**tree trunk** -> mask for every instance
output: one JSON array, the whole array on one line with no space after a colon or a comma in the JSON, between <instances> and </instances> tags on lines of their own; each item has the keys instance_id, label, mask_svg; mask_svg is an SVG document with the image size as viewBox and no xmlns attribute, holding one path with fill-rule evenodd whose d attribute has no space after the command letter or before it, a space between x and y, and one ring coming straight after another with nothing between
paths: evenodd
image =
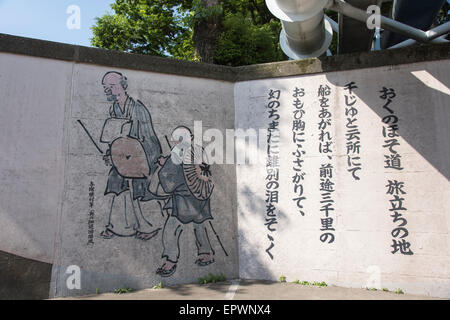
<instances>
[{"instance_id":1,"label":"tree trunk","mask_svg":"<svg viewBox=\"0 0 450 320\"><path fill-rule=\"evenodd\" d=\"M193 39L195 54L200 60L201 62L210 63L214 63L214 57L218 39L221 29L222 15L214 15L203 20L197 21L194 26ZM221 2L221 0L202 0L203 4L206 8L219 5Z\"/></svg>"}]
</instances>

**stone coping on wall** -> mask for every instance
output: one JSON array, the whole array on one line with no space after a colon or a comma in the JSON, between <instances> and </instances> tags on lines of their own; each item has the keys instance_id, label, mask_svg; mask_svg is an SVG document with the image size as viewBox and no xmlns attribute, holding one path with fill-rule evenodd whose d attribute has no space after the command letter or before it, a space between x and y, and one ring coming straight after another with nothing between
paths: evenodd
<instances>
[{"instance_id":1,"label":"stone coping on wall","mask_svg":"<svg viewBox=\"0 0 450 320\"><path fill-rule=\"evenodd\" d=\"M308 74L387 66L448 59L450 51L450 43L432 44L371 52L364 52L301 60L277 62L237 67L232 67L210 64L184 61L160 57L126 53L118 51L87 47L15 36L0 33L0 52L4 52L53 59L113 67L177 75L212 79L233 82L303 75Z\"/></svg>"}]
</instances>

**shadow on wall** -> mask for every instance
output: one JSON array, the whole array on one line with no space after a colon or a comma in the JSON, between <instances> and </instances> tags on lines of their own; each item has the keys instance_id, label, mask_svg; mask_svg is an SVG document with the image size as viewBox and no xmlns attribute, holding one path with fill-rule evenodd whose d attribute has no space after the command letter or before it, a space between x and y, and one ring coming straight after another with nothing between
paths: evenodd
<instances>
[{"instance_id":1,"label":"shadow on wall","mask_svg":"<svg viewBox=\"0 0 450 320\"><path fill-rule=\"evenodd\" d=\"M253 279L248 275L255 274L260 274L264 275L264 279L271 279L258 282L263 285L269 285L278 280L280 275L273 273L270 269L266 267L267 263L271 261L268 254L266 252L262 255L255 246L250 240L252 237L243 233L239 233L239 261L250 259L251 263L246 263L245 270L239 269L240 279L251 280L260 280L258 279ZM256 215L260 215L262 224L266 223L264 216L266 210L265 199L254 194L248 186L244 185L241 192L241 203L237 206L246 206L246 212L251 212ZM165 289L172 291L178 295L189 296L194 289L188 286L178 286L174 287L165 287ZM230 283L223 284L219 283L218 285L203 287L209 290L222 293L225 295L229 292L230 287ZM289 224L290 220L283 210L277 210L277 220ZM252 282L245 282L243 281L239 283L239 292L245 293L245 286L252 285ZM239 219L246 219L244 214L240 214ZM282 228L277 227L277 232L282 232ZM265 262L263 257L268 257ZM267 297L268 300L274 297ZM247 224L244 220L242 223ZM267 240L267 244L271 243ZM279 224L275 226L281 226Z\"/></svg>"},{"instance_id":2,"label":"shadow on wall","mask_svg":"<svg viewBox=\"0 0 450 320\"><path fill-rule=\"evenodd\" d=\"M360 88L355 89L354 94L379 116L380 137L382 137L382 125L389 126L381 121L385 117L391 115L398 117L399 136L404 139L407 143L445 177L450 179L450 165L449 167L450 147L448 140L448 107L450 103L450 92L447 73L445 69L428 68L429 64L425 63L425 67L412 67L411 71L404 70L403 66L397 66L389 67L389 71L398 70L405 75L402 79L402 85L398 84L394 79L386 77L391 73L385 72L386 76L382 81L378 77L374 77L369 70L361 76L349 77L345 74L333 72L327 75L327 80L337 86L343 87L351 81L355 81ZM383 87L388 90L387 99L381 99ZM408 105L407 109L399 110L395 108L400 105ZM392 88L395 92L395 97L388 94ZM366 88L371 88L370 94ZM391 96L392 103L388 103ZM362 79L365 85L363 90ZM377 67L374 72L379 72ZM380 81L383 85L379 86ZM393 113L387 110L391 109ZM393 117L390 122L393 123ZM386 103L387 107L383 108Z\"/></svg>"},{"instance_id":3,"label":"shadow on wall","mask_svg":"<svg viewBox=\"0 0 450 320\"><path fill-rule=\"evenodd\" d=\"M261 248L255 247L255 243L249 240L254 237L239 230L239 261L252 261L249 263L247 262L243 268L240 264L240 270L239 274L242 279L257 280L253 279L251 275L256 274L262 275L264 279L268 279L276 281L281 275L275 274L266 265L273 263L270 256L273 252L271 250L271 245L276 246L276 233L283 233L283 224L288 225L292 222L288 215L278 207L276 210L276 223L270 226L273 232L269 231L269 224L265 230L265 242L261 244ZM239 207L246 207L245 212L249 212L260 216L261 226L269 222L266 219L266 200L256 195L251 190L249 186L246 185L242 187L240 202L238 205L238 215L240 220L239 224L248 225L245 214L239 213ZM255 250L262 250L266 252L258 252ZM272 240L268 237L272 237Z\"/></svg>"},{"instance_id":4,"label":"shadow on wall","mask_svg":"<svg viewBox=\"0 0 450 320\"><path fill-rule=\"evenodd\" d=\"M398 120L399 140L402 149L412 153L411 156L400 150L404 171L413 175L415 184L406 184L406 191L413 190L417 194L424 186L419 179L430 172L439 177L439 185L429 179L426 184L432 188L423 192L435 192L440 205L446 201L442 196L450 176L450 169L448 165L450 154L450 145L447 140L449 135L448 127L450 96L448 71L448 61L442 61L444 68L440 66L441 62L429 62L417 64L337 72L318 75L325 76L329 82L338 87L343 87L353 80L358 88L352 91L357 96L358 104L369 106L363 110L369 114L370 123L364 121L364 126L371 126L367 133L373 134L373 140L383 142L383 118L393 114L383 107L391 98L392 102L385 107L391 108ZM244 279L256 274L268 279L278 280L279 274L273 274L277 268L271 268L270 261L261 248L266 244L256 243L255 238L265 239L251 232L247 235L240 231L239 238L240 275ZM247 219L255 218L261 223L258 232L263 232L265 207L265 199L261 199L256 196L249 181L248 185L240 185L238 193L240 197L238 206L239 228L245 227ZM359 261L342 250L337 257L340 261L336 268L349 268L344 270L336 270L339 285L355 285L361 276L366 279L365 261L374 261L379 252L367 253L368 258L362 257ZM402 275L406 274L421 277L421 273L411 268L407 263L395 266L389 265L392 274L383 273L386 282L403 281ZM384 154L376 154L377 160L367 158L363 160L373 168L371 172L380 173L389 169L383 169L383 162L378 162L378 158L385 160ZM346 124L345 105L341 104L338 121L337 126L342 141L343 129ZM444 223L443 228L447 229L448 219L448 212L435 212ZM365 230L374 230L370 222L348 219L353 225L365 223ZM279 219L284 221L279 227L293 223L284 212L280 212ZM371 146L367 144L361 148L384 150L380 149L381 145ZM414 281L407 280L404 282L418 291ZM345 270L350 270L355 276L349 280L350 276L346 278ZM420 223L414 223L419 230L414 233L423 235ZM437 269L441 260L436 259L430 261ZM281 82L301 78L296 76L279 80ZM429 248L425 248L420 254L424 260L425 252L429 253ZM340 156L345 148L345 142L341 142ZM361 122L357 122L360 131L364 130ZM439 237L440 243L445 244L445 237ZM376 185L367 179L370 188ZM427 270L429 276L438 277ZM275 83L275 79L270 79L266 82ZM362 206L367 205L360 199L355 199L361 202ZM440 255L445 259L445 249ZM394 89L395 97L391 94L390 89ZM357 243L350 248L357 250ZM390 122L394 122L396 118L389 118ZM322 262L314 257L310 260ZM385 264L387 260L382 260L379 264ZM302 76L307 82L309 76ZM244 266L244 261L252 261ZM343 271L340 279L338 271ZM301 261L297 269L302 268ZM380 97L386 95L386 100ZM338 96L341 102L343 96ZM348 231L362 231L360 230L344 230ZM389 154L388 147L385 154ZM430 228L435 224L430 223ZM385 255L384 250L380 255ZM330 259L335 257L330 254ZM387 90L385 94L383 87ZM343 246L348 244L343 242ZM398 276L399 280L394 279Z\"/></svg>"},{"instance_id":5,"label":"shadow on wall","mask_svg":"<svg viewBox=\"0 0 450 320\"><path fill-rule=\"evenodd\" d=\"M11 254L0 251L0 300L36 300L47 299L49 296L52 266L51 264L41 262L24 258Z\"/></svg>"},{"instance_id":6,"label":"shadow on wall","mask_svg":"<svg viewBox=\"0 0 450 320\"><path fill-rule=\"evenodd\" d=\"M438 236L427 235L424 233L448 233L449 213L444 209L446 205L446 197L450 175L449 157L450 151L448 122L449 118L450 95L448 69L448 61L404 65L362 70L358 72L334 72L326 75L328 81L341 89L353 80L358 87L352 91L359 103L364 103L367 107L364 112L373 112L375 121L365 124L376 128L370 130L379 136L375 138L385 144L379 156L384 160L384 171L391 171L394 178L397 172L407 174L406 193L415 195L428 194L430 206L420 204L414 213L429 214L437 221L442 221L442 231L426 231L436 223L431 220L429 226L421 226L413 221L404 228L414 225L417 229L410 232L415 239L434 239ZM404 242L408 246L401 247L393 235L394 246L390 249L407 254L417 254L417 260L431 250L431 242L424 243L423 251L416 247L409 252L409 242ZM395 280L395 276L382 272L385 281L397 282L399 286L411 286L414 290L418 290L413 281L403 280ZM441 260L438 258L429 260L430 265L424 266L424 270L431 269L427 275L431 277L440 277L432 272L432 268L438 268ZM415 274L420 278L422 273L412 270L405 264L396 268L396 276L400 273ZM341 106L340 127L346 129L345 103ZM441 237L432 244L438 247L445 244L445 237ZM394 156L400 155L399 162L392 161ZM372 165L374 159L365 159L366 163ZM373 148L365 144L361 140L362 148ZM445 249L437 254L445 258ZM445 296L445 290L440 291L434 288L439 294ZM391 136L393 126L398 136ZM359 122L359 129L362 133L364 127ZM372 167L383 165L377 162ZM402 167L403 171L392 169ZM440 209L432 212L432 207ZM431 281L426 285L433 286ZM424 234L420 233L422 227ZM398 154L392 151L397 150ZM342 93L340 99L344 97Z\"/></svg>"}]
</instances>

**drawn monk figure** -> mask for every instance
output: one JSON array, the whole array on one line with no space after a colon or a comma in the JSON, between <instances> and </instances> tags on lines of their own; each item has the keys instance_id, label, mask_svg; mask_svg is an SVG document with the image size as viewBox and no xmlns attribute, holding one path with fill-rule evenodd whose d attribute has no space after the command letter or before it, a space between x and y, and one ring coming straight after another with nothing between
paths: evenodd
<instances>
[{"instance_id":1,"label":"drawn monk figure","mask_svg":"<svg viewBox=\"0 0 450 320\"><path fill-rule=\"evenodd\" d=\"M105 195L112 194L107 225L101 233L102 238L109 239L115 236L120 236L124 237L135 236L140 239L147 240L155 236L158 232L144 216L141 207L141 201L160 200L165 199L148 192L148 186L151 181L150 175L158 168L157 160L162 151L159 140L154 130L150 113L143 103L130 97L126 91L128 86L127 79L121 73L113 71L105 74L102 81L107 100L112 103L109 112L110 119L106 121L103 129L101 141L109 144L109 149L104 159L106 164L112 166L108 176Z\"/></svg>"},{"instance_id":2,"label":"drawn monk figure","mask_svg":"<svg viewBox=\"0 0 450 320\"><path fill-rule=\"evenodd\" d=\"M214 263L214 251L211 246L205 222L213 219L210 207L210 197L213 187L210 177L209 165L201 161L197 163L187 163L186 158L194 154L191 142L193 137L190 130L185 127L178 127L172 134L172 142L174 146L169 157L160 157L158 161L162 167L159 172L159 178L163 190L171 196L164 209L169 211L170 213L163 230L163 249L162 258L166 260L156 272L159 276L169 277L175 272L180 253L179 243L182 232L186 225L192 223L194 232L198 258L195 263L200 266L205 266ZM203 149L198 146L197 150L203 157Z\"/></svg>"}]
</instances>

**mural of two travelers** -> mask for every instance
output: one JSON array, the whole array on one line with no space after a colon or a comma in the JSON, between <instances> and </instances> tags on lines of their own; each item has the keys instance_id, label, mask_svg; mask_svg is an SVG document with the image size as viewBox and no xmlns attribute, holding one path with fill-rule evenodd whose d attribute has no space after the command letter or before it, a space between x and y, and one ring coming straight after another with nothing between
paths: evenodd
<instances>
[{"instance_id":1,"label":"mural of two travelers","mask_svg":"<svg viewBox=\"0 0 450 320\"><path fill-rule=\"evenodd\" d=\"M175 273L180 255L180 237L187 224L192 224L197 248L197 259L195 263L199 266L206 266L215 262L214 258L215 252L211 245L208 230L215 235L226 256L228 255L212 223L210 200L214 187L209 163L203 148L193 144L193 136L189 127L179 126L173 130L170 138L164 137L171 151L169 155L163 156L160 141L154 130L150 113L143 103L130 97L127 92L128 84L127 78L119 72L111 71L103 76L102 83L107 100L111 104L108 117L103 126L100 142L108 144L108 150L104 153L82 122L78 121L94 145L103 156L104 163L110 167L106 184L105 196L110 200L106 226L100 235L105 239L112 239L118 237L134 237L140 240L147 241L157 236L162 228L163 262L155 273L163 277L169 277ZM155 201L158 205L162 214L166 219L164 226L155 226L144 215L140 202Z\"/></svg>"}]
</instances>

